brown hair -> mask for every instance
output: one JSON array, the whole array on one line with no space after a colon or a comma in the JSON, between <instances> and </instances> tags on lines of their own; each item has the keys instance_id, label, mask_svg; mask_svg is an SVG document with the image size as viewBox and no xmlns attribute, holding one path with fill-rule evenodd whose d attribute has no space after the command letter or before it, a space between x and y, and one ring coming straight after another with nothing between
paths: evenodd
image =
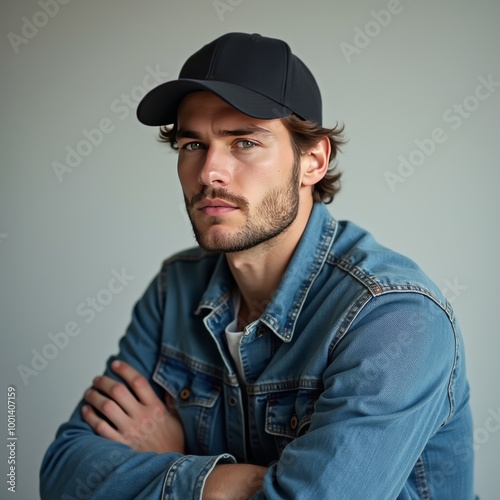
<instances>
[{"instance_id":1,"label":"brown hair","mask_svg":"<svg viewBox=\"0 0 500 500\"><path fill-rule=\"evenodd\" d=\"M328 137L331 145L331 150L328 170L323 179L314 185L313 198L315 202L323 202L327 204L331 202L340 189L340 180L342 173L336 171L337 165L334 161L342 147L347 141L343 138L344 125L337 124L334 128L325 128L313 122L307 120L303 120L293 115L281 119L283 123L290 133L291 140L294 156L296 162L300 161L302 154L314 147L322 138ZM159 136L160 141L169 143L174 150L178 150L176 138L177 129L176 124L169 126L164 126L160 127Z\"/></svg>"}]
</instances>

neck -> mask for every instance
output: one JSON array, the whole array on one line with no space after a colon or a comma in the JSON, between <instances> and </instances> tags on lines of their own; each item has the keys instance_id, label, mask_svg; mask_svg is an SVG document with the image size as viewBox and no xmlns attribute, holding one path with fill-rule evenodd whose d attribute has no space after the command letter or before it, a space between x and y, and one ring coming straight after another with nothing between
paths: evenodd
<instances>
[{"instance_id":1,"label":"neck","mask_svg":"<svg viewBox=\"0 0 500 500\"><path fill-rule=\"evenodd\" d=\"M226 254L228 263L241 295L241 301L239 319L239 323L242 328L259 318L264 311L281 282L289 263L307 224L312 208L312 202L304 209L300 210L294 222L281 234L270 240L245 251Z\"/></svg>"}]
</instances>

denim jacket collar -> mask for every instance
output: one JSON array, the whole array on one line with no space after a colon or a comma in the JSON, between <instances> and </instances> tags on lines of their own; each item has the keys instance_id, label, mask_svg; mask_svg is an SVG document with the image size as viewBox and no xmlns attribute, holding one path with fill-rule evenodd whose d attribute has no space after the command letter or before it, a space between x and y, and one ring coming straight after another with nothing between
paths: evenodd
<instances>
[{"instance_id":1,"label":"denim jacket collar","mask_svg":"<svg viewBox=\"0 0 500 500\"><path fill-rule=\"evenodd\" d=\"M288 342L292 339L297 319L314 281L321 270L335 238L337 223L332 217L323 203L315 203L312 210L308 223L289 264L280 285L274 294L260 320L265 325L284 341ZM224 254L221 254L208 286L194 314L200 314L202 309L206 308L213 310L224 305L227 307L234 281ZM321 235L318 241L317 235Z\"/></svg>"}]
</instances>

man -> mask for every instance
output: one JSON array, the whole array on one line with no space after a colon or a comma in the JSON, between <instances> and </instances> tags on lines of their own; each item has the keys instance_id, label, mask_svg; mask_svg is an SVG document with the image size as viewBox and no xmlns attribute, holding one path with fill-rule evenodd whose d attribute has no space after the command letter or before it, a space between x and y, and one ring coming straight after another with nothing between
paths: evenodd
<instances>
[{"instance_id":1,"label":"man","mask_svg":"<svg viewBox=\"0 0 500 500\"><path fill-rule=\"evenodd\" d=\"M191 222L200 247L170 257L135 308L130 326L104 375L96 378L69 422L61 427L41 466L41 498L254 498L357 499L472 498L472 428L462 339L451 308L438 289L412 261L379 245L367 232L349 222L336 222L324 206L337 193L339 177L333 165L343 130L322 128L321 94L311 73L282 40L232 32L210 43L187 59L178 80L158 86L142 100L137 115L144 124L161 126L161 137L178 150L178 172Z\"/></svg>"}]
</instances>

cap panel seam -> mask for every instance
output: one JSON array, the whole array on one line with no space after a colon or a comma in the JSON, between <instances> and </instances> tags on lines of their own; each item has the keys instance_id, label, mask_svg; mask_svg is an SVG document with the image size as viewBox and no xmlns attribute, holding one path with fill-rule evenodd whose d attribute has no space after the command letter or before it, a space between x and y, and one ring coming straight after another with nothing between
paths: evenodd
<instances>
[{"instance_id":1,"label":"cap panel seam","mask_svg":"<svg viewBox=\"0 0 500 500\"><path fill-rule=\"evenodd\" d=\"M227 37L220 38L216 44L212 54L207 74L205 78L208 79L212 80L213 74L213 69L215 65L215 60L218 56L219 51L221 50L221 46L227 41L228 37L226 36Z\"/></svg>"},{"instance_id":2,"label":"cap panel seam","mask_svg":"<svg viewBox=\"0 0 500 500\"><path fill-rule=\"evenodd\" d=\"M282 45L285 52L285 69L284 80L282 83L282 93L281 100L284 101L280 104L286 108L291 109L289 105L288 94L287 95L289 82L291 78L291 59L292 57L291 50L287 44L284 41Z\"/></svg>"}]
</instances>

